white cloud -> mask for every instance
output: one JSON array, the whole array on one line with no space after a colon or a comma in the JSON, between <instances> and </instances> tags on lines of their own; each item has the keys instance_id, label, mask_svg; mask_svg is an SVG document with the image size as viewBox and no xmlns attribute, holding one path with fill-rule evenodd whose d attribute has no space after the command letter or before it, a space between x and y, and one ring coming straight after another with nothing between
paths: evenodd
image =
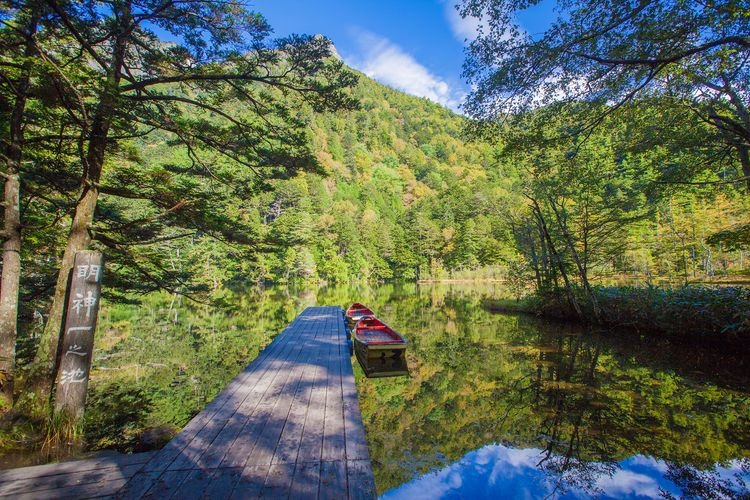
<instances>
[{"instance_id":1,"label":"white cloud","mask_svg":"<svg viewBox=\"0 0 750 500\"><path fill-rule=\"evenodd\" d=\"M456 8L456 4L455 0L443 0L444 10L444 14L455 37L463 43L467 43L473 41L477 36L481 23L479 19L472 16L462 17Z\"/></svg>"},{"instance_id":2,"label":"white cloud","mask_svg":"<svg viewBox=\"0 0 750 500\"><path fill-rule=\"evenodd\" d=\"M443 3L444 15L455 38L466 45L475 40L480 34L487 35L490 30L488 23L489 16L487 10L483 10L481 18L470 16L462 17L456 7L458 0L440 0ZM513 17L515 22L513 27L508 27L499 38L502 41L510 40L513 36L520 37L526 36L527 32L519 22L517 18ZM497 36L496 32L493 36Z\"/></svg>"},{"instance_id":3,"label":"white cloud","mask_svg":"<svg viewBox=\"0 0 750 500\"><path fill-rule=\"evenodd\" d=\"M597 480L596 486L606 493L609 497L629 497L656 498L660 496L660 485L656 478L626 470L617 470L614 475L610 477L602 475Z\"/></svg>"},{"instance_id":4,"label":"white cloud","mask_svg":"<svg viewBox=\"0 0 750 500\"><path fill-rule=\"evenodd\" d=\"M397 45L387 39L365 31L357 30L353 32L360 50L360 55L352 57L344 57L347 63L372 78L380 82L412 95L423 97L443 105L456 111L465 97L465 93L453 90L445 80L433 74L413 57Z\"/></svg>"}]
</instances>

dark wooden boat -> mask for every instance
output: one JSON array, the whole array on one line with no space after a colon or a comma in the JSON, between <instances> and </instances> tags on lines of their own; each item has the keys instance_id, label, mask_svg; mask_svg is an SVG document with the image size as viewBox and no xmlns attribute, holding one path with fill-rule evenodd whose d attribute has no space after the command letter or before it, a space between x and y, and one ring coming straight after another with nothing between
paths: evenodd
<instances>
[{"instance_id":1,"label":"dark wooden boat","mask_svg":"<svg viewBox=\"0 0 750 500\"><path fill-rule=\"evenodd\" d=\"M361 358L365 359L376 358L395 358L403 356L406 348L407 343L403 337L390 327L373 316L364 316L356 323L352 333L355 353Z\"/></svg>"},{"instance_id":2,"label":"dark wooden boat","mask_svg":"<svg viewBox=\"0 0 750 500\"><path fill-rule=\"evenodd\" d=\"M364 316L374 316L374 312L370 309L362 304L358 303L354 303L345 311L345 316L349 324L349 327L351 327Z\"/></svg>"}]
</instances>

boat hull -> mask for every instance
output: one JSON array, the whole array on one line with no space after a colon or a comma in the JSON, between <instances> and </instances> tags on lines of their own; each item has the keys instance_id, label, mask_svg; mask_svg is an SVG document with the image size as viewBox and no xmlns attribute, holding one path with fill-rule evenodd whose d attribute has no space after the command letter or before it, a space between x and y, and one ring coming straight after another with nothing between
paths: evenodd
<instances>
[{"instance_id":1,"label":"boat hull","mask_svg":"<svg viewBox=\"0 0 750 500\"><path fill-rule=\"evenodd\" d=\"M353 337L354 345L354 349L356 354L366 359L389 358L402 358L406 349L406 344L391 344L387 345L369 344L361 341L355 336Z\"/></svg>"},{"instance_id":2,"label":"boat hull","mask_svg":"<svg viewBox=\"0 0 750 500\"><path fill-rule=\"evenodd\" d=\"M345 316L347 323L347 324L350 329L354 327L357 322L364 317L368 315L366 314L354 314L356 315L349 316Z\"/></svg>"},{"instance_id":3,"label":"boat hull","mask_svg":"<svg viewBox=\"0 0 750 500\"><path fill-rule=\"evenodd\" d=\"M356 357L364 373L367 378L381 378L388 377L409 376L408 368L405 357L401 356L388 358L371 358L363 357L359 351L355 351Z\"/></svg>"},{"instance_id":4,"label":"boat hull","mask_svg":"<svg viewBox=\"0 0 750 500\"><path fill-rule=\"evenodd\" d=\"M355 352L363 359L385 358L398 358L403 357L407 344L404 338L394 330L384 323L373 316L365 316L356 323L352 332L352 338Z\"/></svg>"},{"instance_id":5,"label":"boat hull","mask_svg":"<svg viewBox=\"0 0 750 500\"><path fill-rule=\"evenodd\" d=\"M370 316L375 315L373 311L365 306L359 303L354 303L345 311L344 315L346 319L347 324L350 329L354 327L357 322L361 319L366 316Z\"/></svg>"}]
</instances>

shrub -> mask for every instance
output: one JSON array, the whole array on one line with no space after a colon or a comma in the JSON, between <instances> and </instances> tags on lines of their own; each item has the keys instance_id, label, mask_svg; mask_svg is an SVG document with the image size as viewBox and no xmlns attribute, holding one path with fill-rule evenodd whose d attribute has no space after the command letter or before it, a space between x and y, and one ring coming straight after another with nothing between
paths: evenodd
<instances>
[{"instance_id":1,"label":"shrub","mask_svg":"<svg viewBox=\"0 0 750 500\"><path fill-rule=\"evenodd\" d=\"M707 287L688 286L675 289L619 287L595 287L595 294L603 311L606 324L612 326L630 326L642 331L660 331L671 335L690 336L706 338L725 338L745 341L750 340L750 289L742 287Z\"/></svg>"},{"instance_id":2,"label":"shrub","mask_svg":"<svg viewBox=\"0 0 750 500\"><path fill-rule=\"evenodd\" d=\"M101 386L97 386L90 393L87 401L84 425L84 436L91 449L99 449L110 448L125 452L130 452L134 451L138 442L139 436L145 427L145 420L151 411L152 403L148 395L142 388L118 383L111 383Z\"/></svg>"}]
</instances>

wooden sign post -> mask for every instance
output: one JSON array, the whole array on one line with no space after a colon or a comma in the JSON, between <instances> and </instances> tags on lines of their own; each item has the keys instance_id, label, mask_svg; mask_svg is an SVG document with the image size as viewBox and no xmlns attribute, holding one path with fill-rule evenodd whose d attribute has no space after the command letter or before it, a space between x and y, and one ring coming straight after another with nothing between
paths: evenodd
<instances>
[{"instance_id":1,"label":"wooden sign post","mask_svg":"<svg viewBox=\"0 0 750 500\"><path fill-rule=\"evenodd\" d=\"M80 419L83 415L93 351L94 336L98 314L103 267L101 253L93 251L84 251L76 253L73 269L71 275L69 293L67 304L55 398L55 412L64 412L75 420Z\"/></svg>"}]
</instances>

